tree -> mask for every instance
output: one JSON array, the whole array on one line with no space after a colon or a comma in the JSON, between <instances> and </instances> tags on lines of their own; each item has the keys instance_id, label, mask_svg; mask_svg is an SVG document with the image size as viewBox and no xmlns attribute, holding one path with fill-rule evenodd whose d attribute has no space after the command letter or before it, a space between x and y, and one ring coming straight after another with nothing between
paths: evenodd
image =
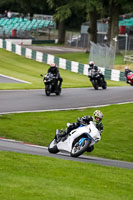
<instances>
[{"instance_id":1,"label":"tree","mask_svg":"<svg viewBox=\"0 0 133 200\"><path fill-rule=\"evenodd\" d=\"M108 16L109 20L108 40L109 43L114 45L114 38L118 36L119 31L119 27L118 25L119 21L119 17L122 12L127 12L132 11L133 5L133 1L131 0L108 0L110 1L102 0L85 0L87 1L83 1L87 7L90 24L90 40L96 43L97 41L97 21L98 17L105 16L105 15Z\"/></svg>"},{"instance_id":2,"label":"tree","mask_svg":"<svg viewBox=\"0 0 133 200\"><path fill-rule=\"evenodd\" d=\"M109 21L108 38L108 42L113 45L114 45L114 38L117 37L118 37L119 31L119 18L120 14L124 14L123 13L132 11L133 5L133 4L132 0L109 0L108 3L107 7L108 6L107 10L109 14Z\"/></svg>"},{"instance_id":3,"label":"tree","mask_svg":"<svg viewBox=\"0 0 133 200\"><path fill-rule=\"evenodd\" d=\"M88 13L88 19L90 23L88 32L90 33L90 41L92 41L96 43L97 43L97 21L102 8L102 4L100 0L88 0L84 1L85 5L84 5Z\"/></svg>"},{"instance_id":4,"label":"tree","mask_svg":"<svg viewBox=\"0 0 133 200\"><path fill-rule=\"evenodd\" d=\"M65 30L66 32L65 23L66 19L71 16L71 10L69 6L68 5L68 4L70 0L66 1L68 0L61 1L63 0L47 0L48 4L50 8L54 9L55 12L53 16L54 16L54 19L58 25L58 43L64 43L65 41Z\"/></svg>"},{"instance_id":5,"label":"tree","mask_svg":"<svg viewBox=\"0 0 133 200\"><path fill-rule=\"evenodd\" d=\"M27 0L29 1L25 0L16 0L16 2L18 5L18 11L24 14L25 15L29 14L28 13L32 14L38 11L39 13L42 12L44 12L42 11L46 8L44 7L48 7L46 0L42 1L43 0Z\"/></svg>"},{"instance_id":6,"label":"tree","mask_svg":"<svg viewBox=\"0 0 133 200\"><path fill-rule=\"evenodd\" d=\"M11 10L9 9L13 10L12 9L17 7L15 4L16 1L14 0L1 0L0 3L0 11L3 12L6 10Z\"/></svg>"},{"instance_id":7,"label":"tree","mask_svg":"<svg viewBox=\"0 0 133 200\"><path fill-rule=\"evenodd\" d=\"M48 4L49 4L50 8L53 8L55 12L54 15L54 20L57 22L58 26L58 32L59 30L58 37L58 43L64 43L65 41L66 25L69 18L70 20L73 13L74 13L76 17L76 19L77 21L80 17L80 10L81 12L81 13L85 13L84 4L82 4L80 0L75 0L73 3L73 0L63 0L65 1L59 0L47 0Z\"/></svg>"},{"instance_id":8,"label":"tree","mask_svg":"<svg viewBox=\"0 0 133 200\"><path fill-rule=\"evenodd\" d=\"M8 10L10 9L12 11L22 13L25 15L27 15L27 13L45 13L45 14L49 12L48 7L47 1L45 0L0 0L0 8L2 13L5 9Z\"/></svg>"}]
</instances>

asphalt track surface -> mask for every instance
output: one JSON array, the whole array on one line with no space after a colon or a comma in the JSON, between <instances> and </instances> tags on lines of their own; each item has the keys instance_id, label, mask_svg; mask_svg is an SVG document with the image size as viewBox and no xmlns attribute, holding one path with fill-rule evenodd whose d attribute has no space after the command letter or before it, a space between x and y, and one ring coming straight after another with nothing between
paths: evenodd
<instances>
[{"instance_id":1,"label":"asphalt track surface","mask_svg":"<svg viewBox=\"0 0 133 200\"><path fill-rule=\"evenodd\" d=\"M38 111L50 110L63 109L80 108L103 105L114 104L128 102L133 102L133 87L110 87L106 90L98 89L100 90L95 90L92 88L80 88L62 89L62 92L60 96L55 96L57 95L53 94L50 96L46 96L44 90L18 90L14 91L14 90L9 91L11 90L0 91L0 113L17 112L24 112L31 111L29 112Z\"/></svg>"},{"instance_id":2,"label":"asphalt track surface","mask_svg":"<svg viewBox=\"0 0 133 200\"><path fill-rule=\"evenodd\" d=\"M63 89L61 95L56 97L55 93L48 97L45 94L44 90L25 90L17 91L11 90L0 91L0 114L8 113L21 112L34 112L50 110L67 109L73 109L73 108L77 109L85 107L102 106L113 104L129 102L133 102L133 87L111 87L106 90L99 89L101 90L95 90L92 88L79 88ZM133 163L129 162L120 161L104 159L95 157L81 156L78 158L71 158L68 154L64 153L59 153L55 155L49 153L46 147L41 147L22 143L22 142L4 140L0 138L0 150L17 152L45 156L50 156L62 159L69 160L84 162L101 164L103 165L119 167L124 168L133 169Z\"/></svg>"},{"instance_id":3,"label":"asphalt track surface","mask_svg":"<svg viewBox=\"0 0 133 200\"><path fill-rule=\"evenodd\" d=\"M48 54L53 54L51 55L58 54L70 53L73 52L71 53L80 52L85 52L85 49L79 48L65 47L61 46L63 47L55 46L38 46L34 45L36 46L32 45L23 45L23 47L29 48L33 50L34 50Z\"/></svg>"},{"instance_id":4,"label":"asphalt track surface","mask_svg":"<svg viewBox=\"0 0 133 200\"><path fill-rule=\"evenodd\" d=\"M10 80L4 77L1 77L0 75L0 83L17 83L19 82L15 80L11 80L10 78Z\"/></svg>"},{"instance_id":5,"label":"asphalt track surface","mask_svg":"<svg viewBox=\"0 0 133 200\"><path fill-rule=\"evenodd\" d=\"M74 158L70 157L68 153L64 153L52 154L49 153L46 147L37 146L33 145L26 144L22 142L6 140L7 139L0 139L0 150L7 151L23 153L29 154L36 155L44 156L57 158L67 160L71 160L81 162L93 163L98 164L109 166L118 167L122 168L133 169L133 163L129 162L113 160L105 159L96 157L84 156L83 155L77 158Z\"/></svg>"},{"instance_id":6,"label":"asphalt track surface","mask_svg":"<svg viewBox=\"0 0 133 200\"><path fill-rule=\"evenodd\" d=\"M23 83L20 81L11 79L11 78L4 77L0 75L0 83Z\"/></svg>"}]
</instances>

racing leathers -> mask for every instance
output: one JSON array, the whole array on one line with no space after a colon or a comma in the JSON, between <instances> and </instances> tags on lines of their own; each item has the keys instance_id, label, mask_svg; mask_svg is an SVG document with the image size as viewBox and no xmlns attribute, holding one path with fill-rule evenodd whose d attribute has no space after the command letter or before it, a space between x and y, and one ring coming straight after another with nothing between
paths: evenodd
<instances>
[{"instance_id":1,"label":"racing leathers","mask_svg":"<svg viewBox=\"0 0 133 200\"><path fill-rule=\"evenodd\" d=\"M90 79L90 81L92 81L92 77L91 73L93 69L94 73L96 73L100 74L100 75L103 79L104 82L104 76L101 71L102 70L98 69L98 68L95 64L92 69L92 67L89 67L88 70L88 76Z\"/></svg>"},{"instance_id":2,"label":"racing leathers","mask_svg":"<svg viewBox=\"0 0 133 200\"><path fill-rule=\"evenodd\" d=\"M81 125L87 125L91 122L89 121L94 121L94 125L95 124L97 129L99 130L100 134L102 133L103 129L103 124L101 122L97 123L95 123L94 118L91 116L86 116L79 118L76 120L78 121L71 124L67 127L65 131L62 131L64 132L56 136L57 142L59 139L59 142L61 138L66 136L73 130L77 128ZM94 146L92 146L88 148L87 151L90 152L93 150L94 150Z\"/></svg>"},{"instance_id":3,"label":"racing leathers","mask_svg":"<svg viewBox=\"0 0 133 200\"><path fill-rule=\"evenodd\" d=\"M128 69L127 70L126 68L125 73L126 82L129 83L128 81L128 77L127 77L130 72L133 72L132 70Z\"/></svg>"},{"instance_id":4,"label":"racing leathers","mask_svg":"<svg viewBox=\"0 0 133 200\"><path fill-rule=\"evenodd\" d=\"M57 78L59 82L59 86L61 89L61 85L63 81L62 77L61 77L58 69L55 65L55 67L51 67L48 69L48 73L50 73L57 77Z\"/></svg>"}]
</instances>

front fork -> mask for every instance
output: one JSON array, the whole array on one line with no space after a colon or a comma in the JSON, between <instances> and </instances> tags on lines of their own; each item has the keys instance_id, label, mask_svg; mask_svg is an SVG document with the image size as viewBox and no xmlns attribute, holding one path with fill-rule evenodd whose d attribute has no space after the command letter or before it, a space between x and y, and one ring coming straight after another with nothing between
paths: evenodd
<instances>
[{"instance_id":1,"label":"front fork","mask_svg":"<svg viewBox=\"0 0 133 200\"><path fill-rule=\"evenodd\" d=\"M90 141L90 139L88 138L81 138L78 143L79 146L83 146L82 145L86 139Z\"/></svg>"}]
</instances>

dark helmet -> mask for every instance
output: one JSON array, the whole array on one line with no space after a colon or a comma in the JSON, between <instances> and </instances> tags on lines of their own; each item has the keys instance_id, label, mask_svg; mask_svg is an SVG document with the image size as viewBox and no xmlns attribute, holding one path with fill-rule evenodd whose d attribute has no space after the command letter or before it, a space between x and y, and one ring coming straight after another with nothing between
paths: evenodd
<instances>
[{"instance_id":1,"label":"dark helmet","mask_svg":"<svg viewBox=\"0 0 133 200\"><path fill-rule=\"evenodd\" d=\"M90 68L93 68L94 67L94 63L95 62L91 61L89 63Z\"/></svg>"},{"instance_id":2,"label":"dark helmet","mask_svg":"<svg viewBox=\"0 0 133 200\"><path fill-rule=\"evenodd\" d=\"M56 67L55 63L51 63L50 66L51 68L55 67L56 69Z\"/></svg>"},{"instance_id":3,"label":"dark helmet","mask_svg":"<svg viewBox=\"0 0 133 200\"><path fill-rule=\"evenodd\" d=\"M93 114L94 120L96 123L97 124L102 121L103 115L103 114L100 110L96 110L96 112L95 110Z\"/></svg>"},{"instance_id":4,"label":"dark helmet","mask_svg":"<svg viewBox=\"0 0 133 200\"><path fill-rule=\"evenodd\" d=\"M50 66L50 67L53 72L56 68L56 67L55 63L51 63Z\"/></svg>"}]
</instances>

